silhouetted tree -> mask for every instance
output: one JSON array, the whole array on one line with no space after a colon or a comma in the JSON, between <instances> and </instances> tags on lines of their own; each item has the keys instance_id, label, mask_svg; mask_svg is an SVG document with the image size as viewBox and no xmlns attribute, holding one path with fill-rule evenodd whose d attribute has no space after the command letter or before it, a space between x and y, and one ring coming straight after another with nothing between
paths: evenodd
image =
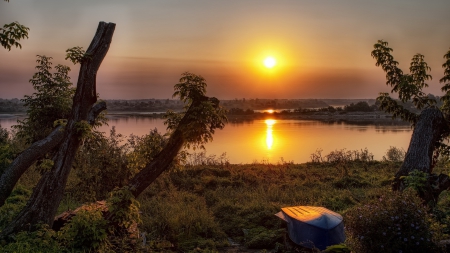
<instances>
[{"instance_id":1,"label":"silhouetted tree","mask_svg":"<svg viewBox=\"0 0 450 253\"><path fill-rule=\"evenodd\" d=\"M99 114L92 111L102 110L106 107L105 103L96 104L95 80L98 69L109 48L114 30L116 24L100 22L99 26L92 42L86 53L82 53L75 61L81 63L80 73L70 116L66 124L62 124L43 140L36 142L32 144L33 150L28 149L22 153L27 157L27 162L34 161L42 154L36 149L37 143L46 144L55 142L55 145L60 145L48 171L43 174L26 205L14 220L1 231L0 237L7 239L11 235L19 231L28 230L35 230L40 223L52 225L56 211L64 194L64 190L73 161L81 142L90 132L91 127L89 123ZM223 128L226 121L225 111L219 104L219 99L206 97L206 83L203 77L187 72L182 74L179 84L175 85L174 97L179 97L185 104L185 111L181 113L168 112L166 123L170 132L170 136L162 149L132 178L127 186L112 193L113 204L108 207L107 220L115 224L122 219L123 212L119 210L131 209L134 204L130 197L136 197L156 179L161 173L169 168L182 147L203 148L203 144L211 140L216 128ZM58 139L63 138L60 144Z\"/></svg>"},{"instance_id":2,"label":"silhouetted tree","mask_svg":"<svg viewBox=\"0 0 450 253\"><path fill-rule=\"evenodd\" d=\"M34 230L37 224L41 223L51 225L61 200L64 194L64 190L69 173L72 167L72 162L84 136L90 131L89 119L90 113L95 107L93 106L97 100L96 87L96 74L109 48L116 24L100 22L96 33L86 53L86 57L81 58L81 64L77 87L73 101L72 111L67 123L64 127L64 131L62 143L58 143L60 147L53 160L50 170L43 175L39 181L26 205L14 220L4 228L1 233L1 237L5 237L13 233L23 230ZM40 155L35 156L31 154L32 158L37 159ZM34 153L31 151L25 151L24 153Z\"/></svg>"},{"instance_id":3,"label":"silhouetted tree","mask_svg":"<svg viewBox=\"0 0 450 253\"><path fill-rule=\"evenodd\" d=\"M431 172L440 154L449 154L449 148L445 143L449 138L450 102L450 50L443 56L447 61L443 64L444 72L444 77L439 81L443 84L442 91L446 93L440 98L443 104L439 109L436 105L437 101L432 97L425 94L422 89L429 86L426 81L431 79L431 75L427 74L430 69L424 60L424 56L420 54L415 54L410 65L410 73L406 74L398 67L398 63L391 54L393 50L388 47L388 43L380 40L374 46L372 53L372 57L376 59L376 65L381 67L386 73L386 84L392 87L391 93L397 93L400 103L390 97L388 93L381 93L377 100L381 109L386 112L391 113L393 118L400 118L411 123L414 129L408 149L403 164L395 176L392 186L394 190L402 190L407 186L404 179L412 174L416 170L426 173L427 177L427 183L422 188L420 195L427 203L436 203L441 192L449 187L450 185L449 176L444 174L436 175ZM420 114L411 111L403 105L408 102L411 102L417 110L421 110Z\"/></svg>"}]
</instances>

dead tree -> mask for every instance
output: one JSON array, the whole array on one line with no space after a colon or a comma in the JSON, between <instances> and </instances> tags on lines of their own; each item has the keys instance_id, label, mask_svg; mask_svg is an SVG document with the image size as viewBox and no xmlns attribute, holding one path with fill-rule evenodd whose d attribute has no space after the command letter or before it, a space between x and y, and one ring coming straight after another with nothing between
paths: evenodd
<instances>
[{"instance_id":1,"label":"dead tree","mask_svg":"<svg viewBox=\"0 0 450 253\"><path fill-rule=\"evenodd\" d=\"M183 117L175 131L170 136L166 145L155 158L140 171L130 182L128 186L135 198L138 197L160 174L168 169L179 152L187 140L186 129L190 127L193 128L197 122L198 118L193 115L199 110L199 105L204 102L209 101L213 104L214 109L219 109L219 100L215 98L209 98L205 96L202 96L193 101L186 113ZM201 134L201 129L198 133Z\"/></svg>"},{"instance_id":2,"label":"dead tree","mask_svg":"<svg viewBox=\"0 0 450 253\"><path fill-rule=\"evenodd\" d=\"M64 126L58 126L45 138L32 144L18 156L14 160L4 171L0 178L0 207L3 205L18 181L23 174L32 164L59 145L62 141L64 137ZM102 101L94 106L90 112L88 123L92 126L100 112L106 109L106 102Z\"/></svg>"},{"instance_id":3,"label":"dead tree","mask_svg":"<svg viewBox=\"0 0 450 253\"><path fill-rule=\"evenodd\" d=\"M89 112L97 100L96 83L96 74L109 48L115 28L115 24L111 23L100 22L94 37L82 60L78 79L76 92L73 101L72 111L65 128L63 140L58 151L55 156L53 168L42 176L26 205L14 220L4 228L0 235L0 237L5 238L16 232L26 230L33 230L37 224L42 223L52 225L57 209L64 194L64 191L74 157L82 140L86 125L89 118Z\"/></svg>"},{"instance_id":4,"label":"dead tree","mask_svg":"<svg viewBox=\"0 0 450 253\"><path fill-rule=\"evenodd\" d=\"M423 191L419 193L426 203L432 201L436 203L441 192L449 188L450 184L448 175L443 174L437 175L432 173L433 159L433 155L438 143L442 138L443 136L448 135L449 131L447 123L441 111L435 108L429 108L422 111L415 125L409 146L403 163L396 175L392 185L393 190L402 190L406 188L403 178L415 170L417 170L428 174L428 181L424 187Z\"/></svg>"}]
</instances>

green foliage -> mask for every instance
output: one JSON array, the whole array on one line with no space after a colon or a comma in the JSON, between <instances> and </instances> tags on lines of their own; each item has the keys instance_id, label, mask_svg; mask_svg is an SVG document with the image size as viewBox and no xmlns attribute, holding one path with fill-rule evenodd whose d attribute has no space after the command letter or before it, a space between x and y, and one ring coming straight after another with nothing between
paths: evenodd
<instances>
[{"instance_id":1,"label":"green foliage","mask_svg":"<svg viewBox=\"0 0 450 253\"><path fill-rule=\"evenodd\" d=\"M208 247L222 251L219 247L223 244L225 238L230 238L232 242L245 246L273 251L279 243L283 243L285 223L274 215L283 207L300 205L323 206L337 212L344 212L359 203L380 195L380 190L390 188L391 176L398 168L396 164L391 163L350 161L347 166L352 175L346 180L335 172L335 166L329 163L312 164L259 164L233 165L216 163L215 165L186 166L181 170L175 170L163 174L138 198L141 204L142 220L141 231L145 231L148 239L155 248L162 244L167 245L173 244L173 251L188 251L199 247L203 250L201 242L206 238L215 242ZM341 183L341 187L336 187L337 182ZM170 252L166 248L160 252Z\"/></svg>"},{"instance_id":2,"label":"green foliage","mask_svg":"<svg viewBox=\"0 0 450 253\"><path fill-rule=\"evenodd\" d=\"M112 191L107 201L108 209L112 216L110 221L117 223L120 228L129 229L133 224L140 223L140 219L139 208L140 204L134 197L130 190L126 187L121 187L123 188L118 188Z\"/></svg>"},{"instance_id":3,"label":"green foliage","mask_svg":"<svg viewBox=\"0 0 450 253\"><path fill-rule=\"evenodd\" d=\"M436 103L437 102L429 98L422 90L424 87L428 87L428 85L425 81L429 80L433 77L426 72L431 70L424 60L424 56L420 54L416 54L412 59L410 66L410 74L404 74L402 70L398 68L398 62L394 60L393 56L390 54L393 50L388 47L388 43L380 40L374 45L374 49L371 54L376 60L376 66L381 66L386 73L387 85L391 86L392 88L391 92L395 92L398 93L399 99L403 102L411 100L418 109L424 108Z\"/></svg>"},{"instance_id":4,"label":"green foliage","mask_svg":"<svg viewBox=\"0 0 450 253\"><path fill-rule=\"evenodd\" d=\"M226 114L226 110L219 105L219 100L215 98L206 98L206 82L203 77L188 72L184 72L178 83L174 87L175 91L172 97L179 97L185 104L185 110L182 114L177 114L169 111L165 116L168 130L175 131L179 125L188 108L190 111L189 117L184 120L190 123L183 125L182 131L185 142L185 146L189 148L191 144L195 150L196 147L204 148L203 144L204 144L212 140L215 129L222 129L227 121Z\"/></svg>"},{"instance_id":5,"label":"green foliage","mask_svg":"<svg viewBox=\"0 0 450 253\"><path fill-rule=\"evenodd\" d=\"M424 191L426 186L427 186L428 177L428 173L417 170L413 170L406 176L401 177L400 179L403 179L407 187L410 187L415 190L419 193Z\"/></svg>"},{"instance_id":6,"label":"green foliage","mask_svg":"<svg viewBox=\"0 0 450 253\"><path fill-rule=\"evenodd\" d=\"M355 252L362 252L366 253L377 252L436 252L437 250L434 239L440 239L435 236L439 234L441 227L433 225L432 217L428 213L420 198L416 194L414 190L406 190L402 193L396 192L387 192L378 199L375 199L365 204L352 209L345 214L345 220L347 240L347 245Z\"/></svg>"},{"instance_id":7,"label":"green foliage","mask_svg":"<svg viewBox=\"0 0 450 253\"><path fill-rule=\"evenodd\" d=\"M66 126L68 121L66 120L68 119L57 119L59 120L55 120L53 126L56 127L61 125L62 126Z\"/></svg>"},{"instance_id":8,"label":"green foliage","mask_svg":"<svg viewBox=\"0 0 450 253\"><path fill-rule=\"evenodd\" d=\"M97 209L93 209L91 210L80 210L61 230L58 234L58 238L65 247L77 250L78 251L88 251L106 248L108 243L107 238L107 221L104 219L101 211Z\"/></svg>"},{"instance_id":9,"label":"green foliage","mask_svg":"<svg viewBox=\"0 0 450 253\"><path fill-rule=\"evenodd\" d=\"M6 200L4 205L0 207L0 229L10 223L12 220L26 204L27 201L31 194L30 190L25 188L24 186L19 184L12 192L8 198Z\"/></svg>"},{"instance_id":10,"label":"green foliage","mask_svg":"<svg viewBox=\"0 0 450 253\"><path fill-rule=\"evenodd\" d=\"M404 160L406 153L406 151L402 148L398 148L393 146L389 146L391 147L386 151L386 155L384 156L383 157L383 161L398 162L400 162Z\"/></svg>"},{"instance_id":11,"label":"green foliage","mask_svg":"<svg viewBox=\"0 0 450 253\"><path fill-rule=\"evenodd\" d=\"M129 145L123 144L124 140L122 135L117 133L114 127L110 131L109 138L102 133L94 131L84 140L84 144L80 148L76 155L73 167L72 175L69 180L66 192L74 199L81 202L101 200L107 198L109 193L115 188L124 186L129 178L138 171L128 166L127 158L129 151Z\"/></svg>"},{"instance_id":12,"label":"green foliage","mask_svg":"<svg viewBox=\"0 0 450 253\"><path fill-rule=\"evenodd\" d=\"M157 132L156 128L152 130L147 134L143 136L139 136L131 135L128 141L130 146L131 152L127 154L128 164L129 168L134 171L137 172L144 168L146 164L150 163L153 159L163 148L167 143L167 138Z\"/></svg>"},{"instance_id":13,"label":"green foliage","mask_svg":"<svg viewBox=\"0 0 450 253\"><path fill-rule=\"evenodd\" d=\"M191 104L193 100L197 100L201 99L205 96L206 92L206 85L207 87L206 80L201 76L197 75L188 72L184 72L179 80L179 83L174 86L175 91L172 97L177 97L186 104L189 105Z\"/></svg>"},{"instance_id":14,"label":"green foliage","mask_svg":"<svg viewBox=\"0 0 450 253\"><path fill-rule=\"evenodd\" d=\"M75 125L75 130L79 136L80 139L85 139L90 136L90 135L92 132L92 127L87 121L83 120L82 121L76 122Z\"/></svg>"},{"instance_id":15,"label":"green foliage","mask_svg":"<svg viewBox=\"0 0 450 253\"><path fill-rule=\"evenodd\" d=\"M376 60L376 66L380 66L386 73L386 84L392 87L391 93L397 93L400 101L404 103L410 101L412 102L416 109L420 110L432 106L436 103L435 99L428 96L422 91L423 88L428 87L427 80L431 80L433 78L427 72L431 70L424 60L424 56L420 54L417 54L412 58L409 70L410 70L410 74L404 74L402 70L398 66L399 62L395 61L391 53L393 50L389 47L387 42L380 40L374 45L374 49L371 54ZM392 114L393 118L400 117L400 118L413 124L417 121L417 114L411 112L391 98L388 93L380 93L380 95L377 99L380 103L380 108L387 112Z\"/></svg>"},{"instance_id":16,"label":"green foliage","mask_svg":"<svg viewBox=\"0 0 450 253\"><path fill-rule=\"evenodd\" d=\"M273 247L276 243L282 241L284 235L285 229L280 229L268 230L267 228L263 227L256 227L256 228L245 230L244 231L245 238L248 238L245 243L246 246L250 248L257 249L269 249Z\"/></svg>"},{"instance_id":17,"label":"green foliage","mask_svg":"<svg viewBox=\"0 0 450 253\"><path fill-rule=\"evenodd\" d=\"M9 51L10 51L13 46L17 47L22 48L21 44L18 42L22 39L28 38L28 34L29 28L22 25L17 22L12 22L14 23L6 24L2 27L4 28L0 28L0 45Z\"/></svg>"},{"instance_id":18,"label":"green foliage","mask_svg":"<svg viewBox=\"0 0 450 253\"><path fill-rule=\"evenodd\" d=\"M37 168L41 173L49 171L53 168L54 163L53 160L49 159L41 159L37 164Z\"/></svg>"},{"instance_id":19,"label":"green foliage","mask_svg":"<svg viewBox=\"0 0 450 253\"><path fill-rule=\"evenodd\" d=\"M1 127L1 124L0 127L0 176L3 172L5 168L6 169L12 161L14 156L13 147L12 149L10 141L11 142L9 138L9 134L7 130Z\"/></svg>"},{"instance_id":20,"label":"green foliage","mask_svg":"<svg viewBox=\"0 0 450 253\"><path fill-rule=\"evenodd\" d=\"M46 225L40 225L36 231L32 232L26 232L28 231L19 232L15 237L15 241L4 246L0 248L0 252L11 253L9 252L26 253L56 253L67 252L58 242L56 232L51 229Z\"/></svg>"},{"instance_id":21,"label":"green foliage","mask_svg":"<svg viewBox=\"0 0 450 253\"><path fill-rule=\"evenodd\" d=\"M89 134L88 138L84 139L84 143L80 148L76 156L74 164L74 169L68 183L67 190L68 195L75 200L83 202L101 200L107 198L112 190L117 187L122 187L127 185L128 180L137 173L158 154L167 142L167 138L162 135L155 130L151 130L147 135L141 136L131 135L127 143L122 135L116 132L113 126L108 137L103 133L95 131ZM173 163L175 166L179 162L177 157Z\"/></svg>"},{"instance_id":22,"label":"green foliage","mask_svg":"<svg viewBox=\"0 0 450 253\"><path fill-rule=\"evenodd\" d=\"M282 207L300 205L323 206L339 212L344 211L354 206L359 202L363 203L375 196L381 196L380 189L388 188L389 184L384 184L397 169L397 165L390 163L352 161L347 165L352 174L351 180L345 181L334 173L335 168L330 163L310 164L282 164L276 165L266 164L233 165L216 163L206 166L187 166L180 170L172 170L161 175L139 198L141 215L138 211L138 205L126 188L114 190L107 203L109 212L101 216L100 208L88 208L81 212L79 218L72 220L58 235L47 231L52 236L35 238L47 242L35 242L36 248L25 238L34 236L27 233L16 236L22 238L14 243L6 245L3 249L14 249L18 252L131 252L128 234L122 230L132 230L140 217L139 231L146 234L147 244L144 252L221 252L223 247L229 246L228 239L241 245L271 251L275 248L279 250L285 235L284 222L273 215ZM31 191L25 191L19 188L12 195L19 197L9 200L24 205ZM111 158L116 157L116 151L104 149L100 146L88 152L95 153L111 153ZM77 191L85 191L87 186L77 186L71 185L68 194L72 195ZM106 174L94 188L110 187ZM96 169L89 170L90 163L86 160L87 166L81 174L98 173ZM20 209L18 205L8 216L13 217ZM116 176L113 169L106 171L110 178ZM344 187L335 187L335 183L340 180ZM48 245L48 251L41 249L39 245ZM357 182L365 182L364 188L357 186ZM89 139L84 144L88 145L96 141ZM122 155L117 161L126 160L126 156ZM0 218L4 217L7 211L3 213L0 208ZM116 143L122 142L120 138L115 138ZM80 175L72 174L70 180ZM133 243L141 244L140 238ZM105 156L101 159L108 160L110 156Z\"/></svg>"},{"instance_id":23,"label":"green foliage","mask_svg":"<svg viewBox=\"0 0 450 253\"><path fill-rule=\"evenodd\" d=\"M57 65L55 74L50 72L52 68L51 57L38 55L37 64L39 65L35 68L39 71L34 74L30 81L36 91L30 96L26 95L22 100L27 108L27 118L18 122L19 124L13 127L18 130L18 136L26 138L29 144L46 137L52 131L54 122L60 119L67 119L70 115L72 104L72 100L74 93L69 75L70 68L62 65Z\"/></svg>"},{"instance_id":24,"label":"green foliage","mask_svg":"<svg viewBox=\"0 0 450 253\"><path fill-rule=\"evenodd\" d=\"M82 61L88 57L88 56L82 47L72 47L74 48L67 49L66 52L67 53L65 59L70 59L70 62L71 60L73 64L82 63Z\"/></svg>"},{"instance_id":25,"label":"green foliage","mask_svg":"<svg viewBox=\"0 0 450 253\"><path fill-rule=\"evenodd\" d=\"M170 188L153 197L140 202L146 203L141 207L142 213L143 224L141 229L147 232L149 240L156 242L161 242L167 240L177 248L185 252L197 248L208 247L215 250L217 246L223 246L226 236L221 230L218 223L215 220L211 211L209 210L203 197L184 191L180 192L170 186ZM209 245L204 245L206 240L210 240Z\"/></svg>"}]
</instances>

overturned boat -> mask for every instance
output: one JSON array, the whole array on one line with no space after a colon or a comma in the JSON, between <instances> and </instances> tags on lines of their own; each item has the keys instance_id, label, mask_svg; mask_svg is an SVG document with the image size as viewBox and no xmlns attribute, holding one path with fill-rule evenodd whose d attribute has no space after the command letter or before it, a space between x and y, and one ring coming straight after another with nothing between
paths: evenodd
<instances>
[{"instance_id":1,"label":"overturned boat","mask_svg":"<svg viewBox=\"0 0 450 253\"><path fill-rule=\"evenodd\" d=\"M305 206L296 206L294 207L283 207L280 212L275 215L287 222L288 232L290 239L295 243L301 246L309 248L317 248L323 251L326 247L344 242L345 240L343 219L341 215L323 207Z\"/></svg>"}]
</instances>

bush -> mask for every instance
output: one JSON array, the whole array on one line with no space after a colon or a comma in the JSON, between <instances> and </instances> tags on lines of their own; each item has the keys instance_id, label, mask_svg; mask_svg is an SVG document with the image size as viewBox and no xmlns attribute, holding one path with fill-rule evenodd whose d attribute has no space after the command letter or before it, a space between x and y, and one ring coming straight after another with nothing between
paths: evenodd
<instances>
[{"instance_id":1,"label":"bush","mask_svg":"<svg viewBox=\"0 0 450 253\"><path fill-rule=\"evenodd\" d=\"M391 147L386 151L386 155L384 156L383 157L383 161L398 162L400 162L404 160L406 153L404 149L402 148L398 148L393 146L389 146Z\"/></svg>"},{"instance_id":2,"label":"bush","mask_svg":"<svg viewBox=\"0 0 450 253\"><path fill-rule=\"evenodd\" d=\"M411 189L407 189L403 193L395 192L386 192L383 196L364 205L356 207L348 211L345 216L346 231L347 237L347 244L353 251L358 253L385 252L436 252L437 249L433 239L436 239L441 229L434 224L432 218L427 212L426 207L422 204L422 200L417 196L415 191Z\"/></svg>"},{"instance_id":3,"label":"bush","mask_svg":"<svg viewBox=\"0 0 450 253\"><path fill-rule=\"evenodd\" d=\"M100 249L106 247L107 243L107 221L103 218L101 210L81 210L69 221L62 229L59 236L64 245L70 248L78 250L84 250L88 251L93 249L95 250Z\"/></svg>"},{"instance_id":4,"label":"bush","mask_svg":"<svg viewBox=\"0 0 450 253\"><path fill-rule=\"evenodd\" d=\"M32 192L21 185L18 185L12 192L11 194L6 200L4 205L0 207L0 228L4 227L5 226L11 222L15 216L19 213L21 209L25 206L28 199Z\"/></svg>"},{"instance_id":5,"label":"bush","mask_svg":"<svg viewBox=\"0 0 450 253\"><path fill-rule=\"evenodd\" d=\"M37 230L33 232L29 232L25 231L18 233L15 237L15 241L3 246L0 246L0 252L9 252L32 253L56 253L65 252L61 246L56 238L56 233L46 225L40 225Z\"/></svg>"}]
</instances>

